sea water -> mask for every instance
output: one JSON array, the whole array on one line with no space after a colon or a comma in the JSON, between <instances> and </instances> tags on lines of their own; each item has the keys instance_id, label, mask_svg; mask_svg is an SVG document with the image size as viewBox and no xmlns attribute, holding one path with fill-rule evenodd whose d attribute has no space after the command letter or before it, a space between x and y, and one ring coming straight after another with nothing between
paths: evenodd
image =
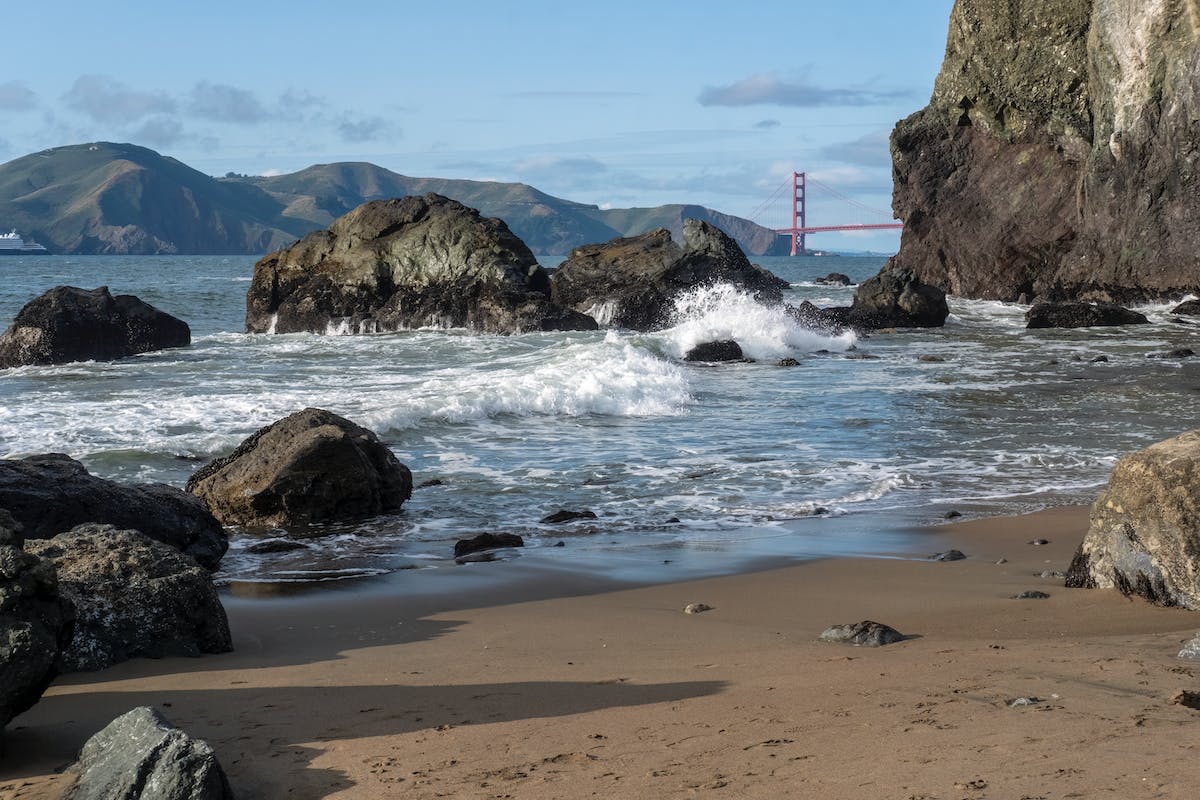
<instances>
[{"instance_id":1,"label":"sea water","mask_svg":"<svg viewBox=\"0 0 1200 800\"><path fill-rule=\"evenodd\" d=\"M521 534L528 547L506 557L541 558L642 580L737 569L749 558L902 553L922 547L903 531L940 520L951 509L974 516L1091 502L1120 455L1198 425L1200 361L1148 357L1178 347L1200 347L1200 328L1174 320L1168 303L1142 308L1151 325L1103 329L1026 331L1023 305L950 299L951 315L943 329L834 336L812 331L730 286L705 287L679 299L673 327L652 334L616 330L496 336L457 330L419 330L367 336L243 334L244 303L253 257L21 257L0 263L0 320L10 320L24 303L52 286L64 284L133 294L191 324L193 345L117 361L0 370L0 457L66 452L98 475L129 482L159 481L181 486L200 464L227 453L255 430L309 405L329 409L376 431L421 482L437 479L441 484L417 489L401 513L350 525L235 533L219 576L225 582L305 583L453 565L453 542L484 532ZM834 270L861 281L878 271L882 258L759 258L790 284L789 303L849 304L854 289L819 285L814 280ZM717 339L736 339L754 363L689 364L681 358L693 344ZM266 534L302 540L305 550L255 555L246 548ZM598 518L561 525L539 524L541 517L563 508L592 510Z\"/></svg>"}]
</instances>

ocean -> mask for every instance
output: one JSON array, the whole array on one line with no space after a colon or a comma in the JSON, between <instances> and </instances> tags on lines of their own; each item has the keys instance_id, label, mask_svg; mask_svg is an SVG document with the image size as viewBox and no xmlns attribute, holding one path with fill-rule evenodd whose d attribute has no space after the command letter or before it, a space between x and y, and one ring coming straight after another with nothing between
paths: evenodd
<instances>
[{"instance_id":1,"label":"ocean","mask_svg":"<svg viewBox=\"0 0 1200 800\"><path fill-rule=\"evenodd\" d=\"M228 452L256 429L307 406L327 408L376 431L422 483L400 514L349 525L279 531L308 547L287 553L253 554L246 548L265 534L236 533L217 579L246 593L422 570L490 569L485 564L455 565L453 542L485 531L519 533L528 546L501 556L633 580L666 580L741 570L752 562L845 555L913 556L931 545L916 529L938 522L952 509L970 518L1091 502L1119 456L1198 425L1200 360L1149 357L1178 347L1200 347L1200 326L1173 321L1170 302L1142 308L1153 324L1126 328L1026 331L1023 305L950 299L951 315L944 329L834 336L813 332L729 286L703 288L679 300L675 326L655 334L611 331L492 336L457 330L421 330L374 336L243 334L244 299L254 257L52 257L4 259L0 317L6 324L26 301L60 284L130 293L190 323L193 345L119 361L0 370L0 457L58 451L79 459L95 474L122 481L158 481L180 486L202 463ZM879 271L883 258L803 257L754 259L791 283L788 301L848 305L854 288L819 286L813 280L835 270L860 281ZM755 363L696 365L680 358L695 342L735 338ZM598 518L554 526L538 521L563 508L592 510Z\"/></svg>"}]
</instances>

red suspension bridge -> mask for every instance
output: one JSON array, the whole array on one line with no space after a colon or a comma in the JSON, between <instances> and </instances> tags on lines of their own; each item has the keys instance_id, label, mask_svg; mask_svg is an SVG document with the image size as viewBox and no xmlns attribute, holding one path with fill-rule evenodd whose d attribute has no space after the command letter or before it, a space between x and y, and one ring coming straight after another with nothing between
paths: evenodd
<instances>
[{"instance_id":1,"label":"red suspension bridge","mask_svg":"<svg viewBox=\"0 0 1200 800\"><path fill-rule=\"evenodd\" d=\"M806 248L806 235L816 233L869 231L902 229L902 223L895 221L892 212L868 207L802 172L794 172L774 193L749 215L750 219L783 235L791 236L791 256L803 253ZM808 202L810 191L815 190L835 199L835 204L855 220L847 223L811 225L808 218ZM790 225L786 224L790 210Z\"/></svg>"}]
</instances>

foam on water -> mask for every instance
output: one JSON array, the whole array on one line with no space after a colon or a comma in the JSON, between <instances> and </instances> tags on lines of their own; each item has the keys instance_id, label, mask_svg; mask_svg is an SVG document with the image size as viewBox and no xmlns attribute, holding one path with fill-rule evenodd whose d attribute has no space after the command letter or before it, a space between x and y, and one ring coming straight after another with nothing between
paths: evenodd
<instances>
[{"instance_id":1,"label":"foam on water","mask_svg":"<svg viewBox=\"0 0 1200 800\"><path fill-rule=\"evenodd\" d=\"M852 331L836 336L819 333L801 325L781 306L767 306L757 301L752 294L728 284L717 284L688 291L676 299L673 312L674 326L662 332L671 355L681 358L696 345L706 342L726 340L735 340L749 358L767 361L821 350L848 351L857 341Z\"/></svg>"}]
</instances>

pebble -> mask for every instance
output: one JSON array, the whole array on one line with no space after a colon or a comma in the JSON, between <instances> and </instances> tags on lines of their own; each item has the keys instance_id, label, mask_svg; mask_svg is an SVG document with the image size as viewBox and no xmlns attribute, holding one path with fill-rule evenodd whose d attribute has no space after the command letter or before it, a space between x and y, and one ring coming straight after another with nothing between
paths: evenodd
<instances>
[{"instance_id":1,"label":"pebble","mask_svg":"<svg viewBox=\"0 0 1200 800\"><path fill-rule=\"evenodd\" d=\"M1190 708L1200 710L1200 692L1180 689L1170 698L1170 702Z\"/></svg>"},{"instance_id":2,"label":"pebble","mask_svg":"<svg viewBox=\"0 0 1200 800\"><path fill-rule=\"evenodd\" d=\"M1045 570L1038 575L1042 578L1058 579L1062 579L1066 577L1065 572L1058 570Z\"/></svg>"},{"instance_id":3,"label":"pebble","mask_svg":"<svg viewBox=\"0 0 1200 800\"><path fill-rule=\"evenodd\" d=\"M1036 590L1026 590L1012 597L1012 599L1046 599L1051 596L1047 593Z\"/></svg>"},{"instance_id":4,"label":"pebble","mask_svg":"<svg viewBox=\"0 0 1200 800\"><path fill-rule=\"evenodd\" d=\"M998 565L1002 565L1008 563L1007 559L1003 557L1000 557L995 563Z\"/></svg>"},{"instance_id":5,"label":"pebble","mask_svg":"<svg viewBox=\"0 0 1200 800\"><path fill-rule=\"evenodd\" d=\"M930 560L939 561L952 561L963 560L967 556L960 551L955 549L948 550L928 556Z\"/></svg>"},{"instance_id":6,"label":"pebble","mask_svg":"<svg viewBox=\"0 0 1200 800\"><path fill-rule=\"evenodd\" d=\"M1030 540L1029 545L1040 546L1051 544L1049 540L1041 538Z\"/></svg>"},{"instance_id":7,"label":"pebble","mask_svg":"<svg viewBox=\"0 0 1200 800\"><path fill-rule=\"evenodd\" d=\"M1008 702L1008 707L1021 707L1034 705L1042 702L1041 698L1034 696L1027 697L1020 697L1012 699Z\"/></svg>"},{"instance_id":8,"label":"pebble","mask_svg":"<svg viewBox=\"0 0 1200 800\"><path fill-rule=\"evenodd\" d=\"M688 603L683 610L685 614L696 614L712 610L714 608L704 603Z\"/></svg>"}]
</instances>

